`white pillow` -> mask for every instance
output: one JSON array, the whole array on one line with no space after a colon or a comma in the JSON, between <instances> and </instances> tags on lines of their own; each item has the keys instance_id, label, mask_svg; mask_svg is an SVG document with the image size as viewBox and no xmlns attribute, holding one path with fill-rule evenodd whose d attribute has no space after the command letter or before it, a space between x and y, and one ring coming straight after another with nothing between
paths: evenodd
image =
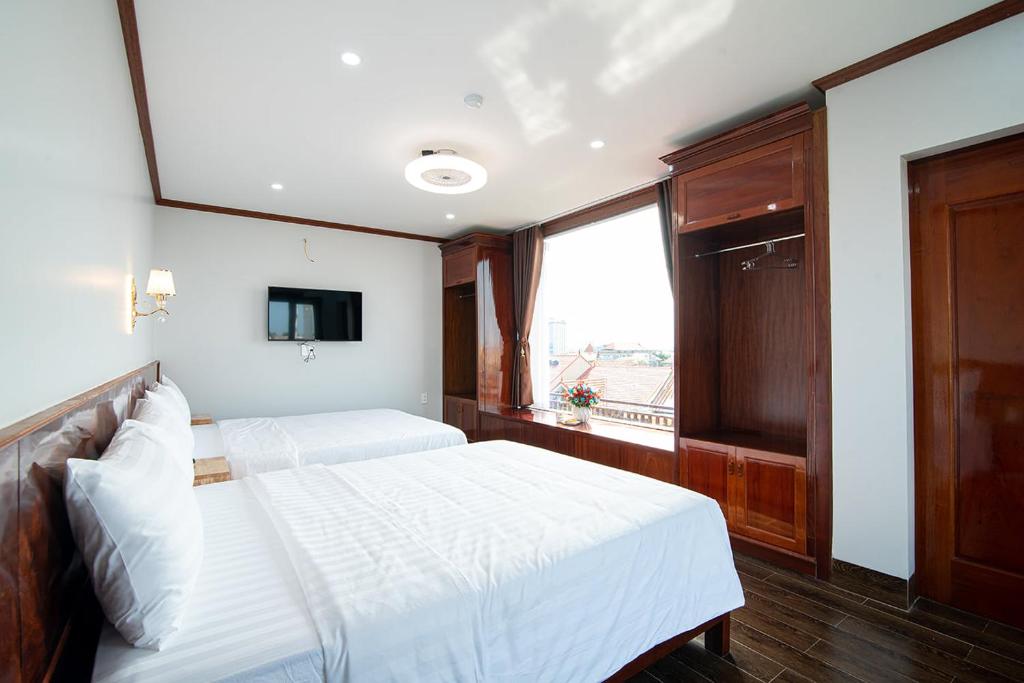
<instances>
[{"instance_id":1,"label":"white pillow","mask_svg":"<svg viewBox=\"0 0 1024 683\"><path fill-rule=\"evenodd\" d=\"M194 436L191 427L182 425L179 412L167 396L148 391L145 398L138 401L132 415L131 419L160 428L160 435L168 441L168 453L189 479L189 484L194 477L193 454L195 446Z\"/></svg>"},{"instance_id":2,"label":"white pillow","mask_svg":"<svg viewBox=\"0 0 1024 683\"><path fill-rule=\"evenodd\" d=\"M184 415L187 425L191 425L191 409L185 396L176 384L166 375L161 375L161 380L157 387L157 392L166 391L180 409Z\"/></svg>"},{"instance_id":3,"label":"white pillow","mask_svg":"<svg viewBox=\"0 0 1024 683\"><path fill-rule=\"evenodd\" d=\"M200 512L191 486L186 484L166 451L166 441L153 426L126 419L99 460L69 459L64 491L70 525L106 617L129 643L141 648L160 649L177 632L201 567L203 550L203 532Z\"/></svg>"}]
</instances>

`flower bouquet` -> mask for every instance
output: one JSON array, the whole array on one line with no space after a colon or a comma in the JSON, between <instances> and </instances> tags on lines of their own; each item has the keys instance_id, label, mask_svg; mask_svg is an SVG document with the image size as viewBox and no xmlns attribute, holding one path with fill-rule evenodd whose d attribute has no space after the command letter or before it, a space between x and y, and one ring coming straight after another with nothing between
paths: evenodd
<instances>
[{"instance_id":1,"label":"flower bouquet","mask_svg":"<svg viewBox=\"0 0 1024 683\"><path fill-rule=\"evenodd\" d=\"M591 409L598 405L600 397L597 390L584 383L579 383L573 387L565 390L565 399L571 406L573 415L580 423L587 424L591 416Z\"/></svg>"}]
</instances>

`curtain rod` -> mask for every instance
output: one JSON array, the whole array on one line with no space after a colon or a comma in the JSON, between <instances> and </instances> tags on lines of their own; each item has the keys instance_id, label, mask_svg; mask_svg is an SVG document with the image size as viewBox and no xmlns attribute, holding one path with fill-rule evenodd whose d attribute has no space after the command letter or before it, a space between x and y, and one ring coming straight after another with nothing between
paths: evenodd
<instances>
[{"instance_id":1,"label":"curtain rod","mask_svg":"<svg viewBox=\"0 0 1024 683\"><path fill-rule=\"evenodd\" d=\"M730 247L712 251L695 254L693 258L699 258L748 248L766 245L770 243L774 243L804 237L806 233L801 233L793 235L775 238L738 246Z\"/></svg>"},{"instance_id":2,"label":"curtain rod","mask_svg":"<svg viewBox=\"0 0 1024 683\"><path fill-rule=\"evenodd\" d=\"M511 231L513 233L547 223L591 208L601 204L630 194L634 192L654 186L671 177L672 173L656 178L656 179L639 184L619 192L608 195L576 207L550 216L542 220L532 222L518 226Z\"/></svg>"}]
</instances>

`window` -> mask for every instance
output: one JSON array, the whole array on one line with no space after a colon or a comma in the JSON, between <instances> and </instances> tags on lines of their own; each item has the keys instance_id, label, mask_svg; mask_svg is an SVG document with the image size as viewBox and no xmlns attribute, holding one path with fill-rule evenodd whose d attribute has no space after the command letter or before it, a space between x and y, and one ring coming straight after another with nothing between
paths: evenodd
<instances>
[{"instance_id":1,"label":"window","mask_svg":"<svg viewBox=\"0 0 1024 683\"><path fill-rule=\"evenodd\" d=\"M534 408L568 411L562 396L564 389L582 381L600 390L603 399L592 415L596 418L642 424L671 430L674 403L673 380L673 309L671 289L666 267L657 205L653 205L545 238L542 271L531 337Z\"/></svg>"}]
</instances>

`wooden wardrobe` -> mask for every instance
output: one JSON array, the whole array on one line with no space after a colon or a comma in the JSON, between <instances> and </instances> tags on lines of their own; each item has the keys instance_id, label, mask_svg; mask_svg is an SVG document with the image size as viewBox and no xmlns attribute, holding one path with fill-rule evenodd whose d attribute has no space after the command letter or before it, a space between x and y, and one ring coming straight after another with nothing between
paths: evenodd
<instances>
[{"instance_id":1,"label":"wooden wardrobe","mask_svg":"<svg viewBox=\"0 0 1024 683\"><path fill-rule=\"evenodd\" d=\"M480 410L495 412L510 405L512 365L515 329L512 295L512 237L480 233L472 234L441 245L443 297L443 421L463 430L471 442L478 439Z\"/></svg>"},{"instance_id":2,"label":"wooden wardrobe","mask_svg":"<svg viewBox=\"0 0 1024 683\"><path fill-rule=\"evenodd\" d=\"M717 499L725 515L735 548L825 578L831 566L831 474L828 249L824 113L800 104L662 158L672 168L676 230L674 287L676 307L676 422L680 484Z\"/></svg>"}]
</instances>

